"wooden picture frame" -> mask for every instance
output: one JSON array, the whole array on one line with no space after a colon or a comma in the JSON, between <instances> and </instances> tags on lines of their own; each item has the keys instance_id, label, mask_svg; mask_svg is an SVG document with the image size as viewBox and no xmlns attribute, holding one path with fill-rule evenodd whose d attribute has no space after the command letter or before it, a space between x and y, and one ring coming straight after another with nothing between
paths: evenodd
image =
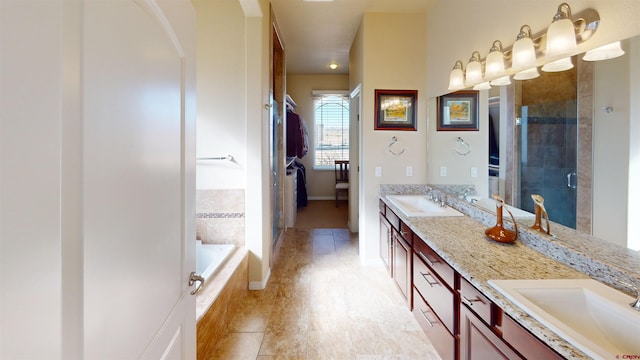
<instances>
[{"instance_id":1,"label":"wooden picture frame","mask_svg":"<svg viewBox=\"0 0 640 360\"><path fill-rule=\"evenodd\" d=\"M437 97L437 131L479 131L478 116L478 91L464 90Z\"/></svg>"},{"instance_id":2,"label":"wooden picture frame","mask_svg":"<svg viewBox=\"0 0 640 360\"><path fill-rule=\"evenodd\" d=\"M416 131L416 122L417 102L418 90L387 90L375 89L375 130L393 130Z\"/></svg>"}]
</instances>

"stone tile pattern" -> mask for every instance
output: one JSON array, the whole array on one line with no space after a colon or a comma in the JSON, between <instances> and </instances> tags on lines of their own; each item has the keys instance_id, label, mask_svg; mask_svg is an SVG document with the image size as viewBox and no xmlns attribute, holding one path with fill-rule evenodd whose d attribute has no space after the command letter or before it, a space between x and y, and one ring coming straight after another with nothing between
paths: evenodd
<instances>
[{"instance_id":1,"label":"stone tile pattern","mask_svg":"<svg viewBox=\"0 0 640 360\"><path fill-rule=\"evenodd\" d=\"M217 273L213 279L208 279L206 285L196 298L197 325L196 329L197 343L197 360L211 359L216 348L226 333L229 323L240 307L241 300L247 296L248 290L248 257L246 249L238 249L228 261L226 266Z\"/></svg>"},{"instance_id":2,"label":"stone tile pattern","mask_svg":"<svg viewBox=\"0 0 640 360\"><path fill-rule=\"evenodd\" d=\"M210 244L233 244L243 248L245 244L245 194L243 189L224 189L222 190L197 190L196 197L196 238Z\"/></svg>"},{"instance_id":3,"label":"stone tile pattern","mask_svg":"<svg viewBox=\"0 0 640 360\"><path fill-rule=\"evenodd\" d=\"M447 204L466 214L465 218L407 218L392 204L384 200L387 194L416 193L420 186L427 192L431 189L440 197L445 187L421 185L380 185L380 197L411 229L464 277L524 327L568 359L584 359L588 357L560 338L544 326L527 315L487 284L489 279L527 279L582 278L591 277L624 291L616 279L639 283L640 279L640 255L636 252L593 238L557 224L552 224L552 230L556 238L530 230L527 224L519 223L519 238L514 244L502 244L490 240L483 234L486 228L495 225L495 215L460 199L460 187L448 187Z\"/></svg>"},{"instance_id":4,"label":"stone tile pattern","mask_svg":"<svg viewBox=\"0 0 640 360\"><path fill-rule=\"evenodd\" d=\"M249 295L239 303L240 308L230 323L226 335L209 359L426 359L439 359L438 355L406 306L397 288L382 267L363 267L358 256L358 238L346 229L292 229L286 231L267 286L263 291L249 291Z\"/></svg>"}]
</instances>

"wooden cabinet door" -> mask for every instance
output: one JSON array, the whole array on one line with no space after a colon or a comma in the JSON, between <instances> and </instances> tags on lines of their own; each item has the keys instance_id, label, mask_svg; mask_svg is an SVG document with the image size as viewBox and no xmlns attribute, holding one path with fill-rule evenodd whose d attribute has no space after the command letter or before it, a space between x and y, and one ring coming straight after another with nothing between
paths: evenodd
<instances>
[{"instance_id":1,"label":"wooden cabinet door","mask_svg":"<svg viewBox=\"0 0 640 360\"><path fill-rule=\"evenodd\" d=\"M391 225L384 215L381 212L380 216L380 255L382 259L385 266L391 275L393 275L392 271L391 262L392 238L392 229Z\"/></svg>"},{"instance_id":2,"label":"wooden cabinet door","mask_svg":"<svg viewBox=\"0 0 640 360\"><path fill-rule=\"evenodd\" d=\"M412 251L410 245L408 245L399 233L394 230L392 244L393 249L392 272L394 280L400 289L410 308L411 308L411 262Z\"/></svg>"},{"instance_id":3,"label":"wooden cabinet door","mask_svg":"<svg viewBox=\"0 0 640 360\"><path fill-rule=\"evenodd\" d=\"M466 306L462 305L460 313L460 360L483 360L490 359L494 360L505 359L523 359L505 343L483 322L472 313Z\"/></svg>"}]
</instances>

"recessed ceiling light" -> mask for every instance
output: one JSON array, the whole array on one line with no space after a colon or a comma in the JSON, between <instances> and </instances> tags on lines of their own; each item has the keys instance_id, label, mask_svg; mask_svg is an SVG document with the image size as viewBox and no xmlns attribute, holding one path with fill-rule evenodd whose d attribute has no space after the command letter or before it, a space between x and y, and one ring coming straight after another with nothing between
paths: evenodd
<instances>
[{"instance_id":1,"label":"recessed ceiling light","mask_svg":"<svg viewBox=\"0 0 640 360\"><path fill-rule=\"evenodd\" d=\"M336 63L332 63L328 66L333 70L337 69L338 65Z\"/></svg>"}]
</instances>

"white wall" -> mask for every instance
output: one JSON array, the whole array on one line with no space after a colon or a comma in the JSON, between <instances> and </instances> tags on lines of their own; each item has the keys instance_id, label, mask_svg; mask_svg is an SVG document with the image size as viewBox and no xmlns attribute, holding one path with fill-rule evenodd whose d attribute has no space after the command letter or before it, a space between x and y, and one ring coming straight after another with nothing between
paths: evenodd
<instances>
[{"instance_id":1,"label":"white wall","mask_svg":"<svg viewBox=\"0 0 640 360\"><path fill-rule=\"evenodd\" d=\"M306 123L309 135L309 145L313 149L315 136L313 99L311 95L312 90L339 90L348 91L349 83L349 75L318 75L296 74L287 74L287 93L292 96L297 105L296 111ZM308 197L314 199L335 199L335 175L333 169L327 170L313 170L313 151L311 148L307 155L299 160L305 167L306 176L307 192Z\"/></svg>"},{"instance_id":2,"label":"white wall","mask_svg":"<svg viewBox=\"0 0 640 360\"><path fill-rule=\"evenodd\" d=\"M630 115L631 121L628 135L630 144L629 159L628 203L628 223L627 244L630 249L640 251L640 222L636 220L640 218L640 185L640 64L637 60L631 62L629 79L630 87ZM640 39L636 38L630 45L628 49L630 57L634 59L640 58Z\"/></svg>"},{"instance_id":3,"label":"white wall","mask_svg":"<svg viewBox=\"0 0 640 360\"><path fill-rule=\"evenodd\" d=\"M197 95L198 99L197 157L216 157L232 155L235 161L197 161L197 189L243 189L246 185L245 174L247 150L246 85L246 48L241 45L245 43L245 16L238 0L220 0L214 1L194 0L197 13Z\"/></svg>"},{"instance_id":4,"label":"white wall","mask_svg":"<svg viewBox=\"0 0 640 360\"><path fill-rule=\"evenodd\" d=\"M363 74L361 98L362 110L360 125L360 172L361 176L359 232L361 260L366 263L379 263L378 189L380 184L420 184L426 182L427 144L427 99L426 94L427 66L427 51L426 16L422 14L398 14L366 13L355 42L361 42L352 47L350 66L358 75L360 65ZM374 131L374 89L418 90L418 104L416 116L417 131ZM397 137L400 145L406 149L403 155L395 156L386 151L393 135ZM382 177L374 177L374 169L379 165L382 169ZM413 166L413 176L408 178L405 174L407 166ZM357 78L351 81L352 87L359 82ZM355 59L362 60L361 64L355 64Z\"/></svg>"}]
</instances>

